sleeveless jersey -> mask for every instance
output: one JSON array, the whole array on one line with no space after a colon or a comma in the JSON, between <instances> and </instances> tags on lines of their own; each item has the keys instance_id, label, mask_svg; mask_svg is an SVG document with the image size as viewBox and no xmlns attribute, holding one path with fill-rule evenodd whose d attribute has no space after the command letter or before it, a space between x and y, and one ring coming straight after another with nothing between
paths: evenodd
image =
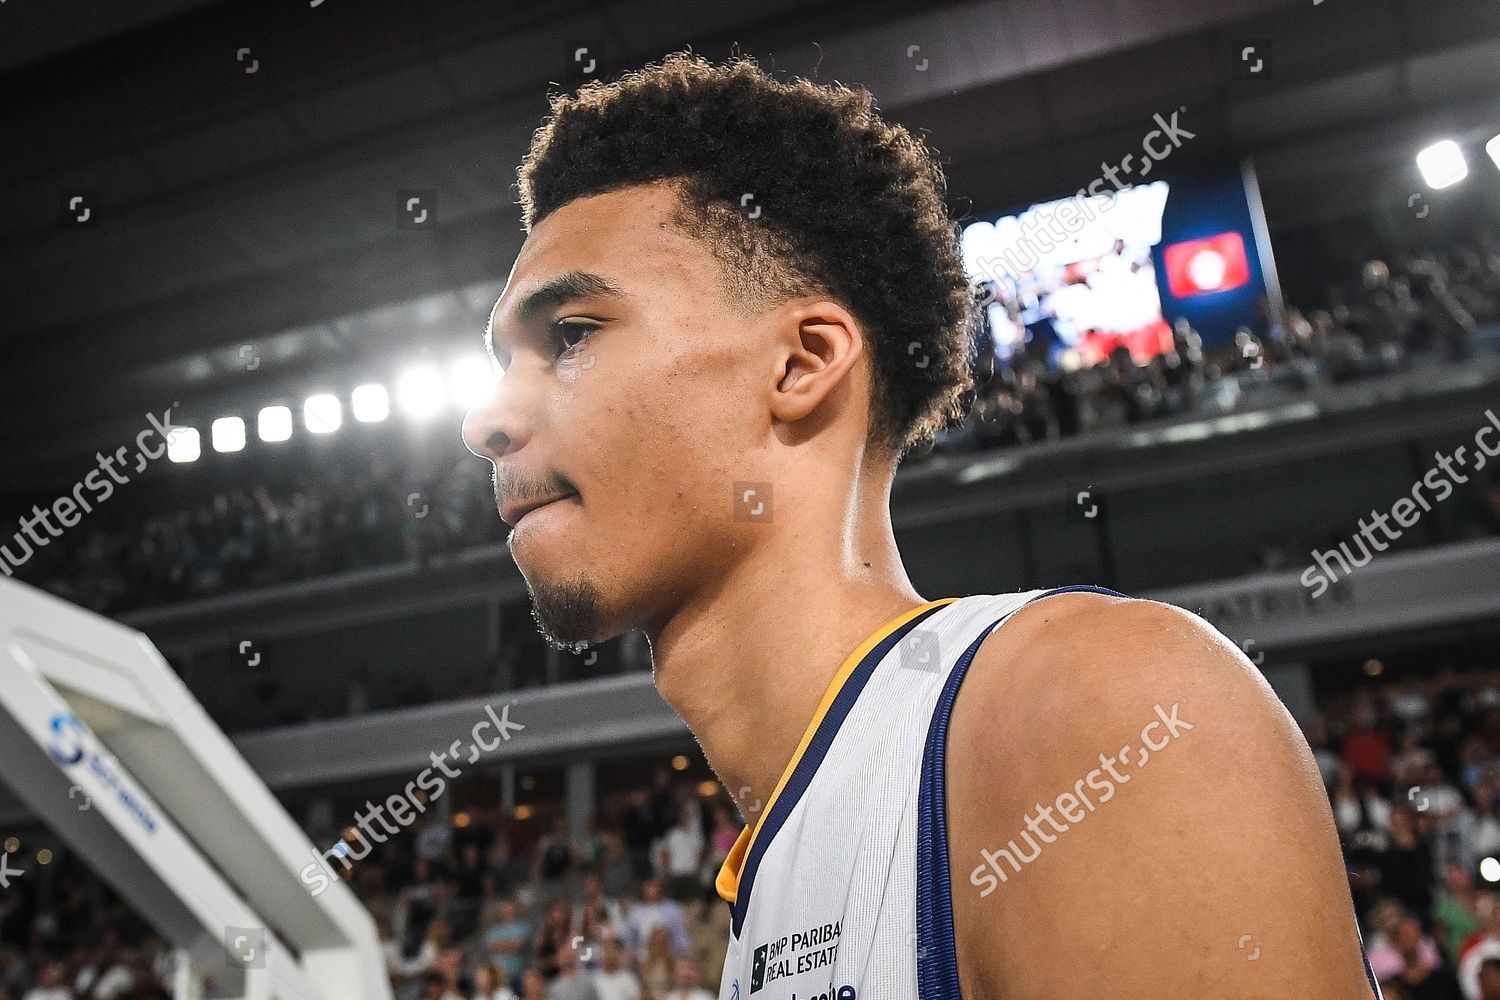
<instances>
[{"instance_id":1,"label":"sleeveless jersey","mask_svg":"<svg viewBox=\"0 0 1500 1000\"><path fill-rule=\"evenodd\" d=\"M1094 586L931 601L886 624L857 648L837 671L768 803L741 803L757 819L754 828L744 828L720 869L715 888L731 909L730 939L719 989L720 1000L960 1000L949 874L944 769L948 722L958 688L982 640L1021 606L1052 594L1086 591L1122 596ZM1375 1000L1382 996L1366 958L1365 966Z\"/></svg>"}]
</instances>

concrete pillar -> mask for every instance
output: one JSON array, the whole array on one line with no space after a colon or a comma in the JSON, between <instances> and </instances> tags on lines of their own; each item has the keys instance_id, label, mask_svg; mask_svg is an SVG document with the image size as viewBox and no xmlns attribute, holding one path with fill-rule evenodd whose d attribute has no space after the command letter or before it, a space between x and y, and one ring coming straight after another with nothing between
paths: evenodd
<instances>
[{"instance_id":1,"label":"concrete pillar","mask_svg":"<svg viewBox=\"0 0 1500 1000\"><path fill-rule=\"evenodd\" d=\"M594 816L595 802L595 765L591 759L568 764L565 773L565 804L569 836L579 836L583 831L585 822Z\"/></svg>"}]
</instances>

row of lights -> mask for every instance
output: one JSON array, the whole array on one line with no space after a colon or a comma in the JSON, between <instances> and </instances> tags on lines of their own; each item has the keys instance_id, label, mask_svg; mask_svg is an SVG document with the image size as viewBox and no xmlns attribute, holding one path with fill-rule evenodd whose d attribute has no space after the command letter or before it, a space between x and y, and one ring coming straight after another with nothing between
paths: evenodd
<instances>
[{"instance_id":1,"label":"row of lights","mask_svg":"<svg viewBox=\"0 0 1500 1000\"><path fill-rule=\"evenodd\" d=\"M449 364L446 375L433 365L419 365L404 371L395 384L395 402L402 414L411 419L426 420L453 406L464 410L475 404L491 387L498 374L487 358L477 356L458 359ZM305 399L301 407L302 425L310 434L323 435L337 432L344 423L344 404L337 395L320 392ZM373 383L357 386L349 396L349 410L354 420L363 423L383 423L391 414L391 394L384 385ZM262 407L256 418L257 435L262 442L275 443L289 440L294 432L294 411L284 404ZM247 442L246 421L237 415L216 418L210 426L210 442L217 453L235 453L244 449ZM168 459L178 463L192 463L202 456L200 431L191 427L175 427L168 438Z\"/></svg>"},{"instance_id":2,"label":"row of lights","mask_svg":"<svg viewBox=\"0 0 1500 1000\"><path fill-rule=\"evenodd\" d=\"M1434 190L1448 187L1465 179L1470 171L1462 148L1455 140L1445 139L1426 147L1417 154L1416 161L1425 183ZM1496 135L1487 142L1485 150L1500 170L1500 135Z\"/></svg>"}]
</instances>

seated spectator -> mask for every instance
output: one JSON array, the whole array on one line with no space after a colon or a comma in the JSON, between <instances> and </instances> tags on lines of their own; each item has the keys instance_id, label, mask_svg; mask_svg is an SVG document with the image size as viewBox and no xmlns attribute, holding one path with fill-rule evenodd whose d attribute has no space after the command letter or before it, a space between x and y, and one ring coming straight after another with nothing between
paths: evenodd
<instances>
[{"instance_id":1,"label":"seated spectator","mask_svg":"<svg viewBox=\"0 0 1500 1000\"><path fill-rule=\"evenodd\" d=\"M691 941L687 931L684 911L677 902L663 898L660 882L649 878L642 885L642 899L631 906L627 914L628 942L641 961L645 961L651 936L658 929L664 930L668 940L670 954L685 955L691 950Z\"/></svg>"},{"instance_id":2,"label":"seated spectator","mask_svg":"<svg viewBox=\"0 0 1500 1000\"><path fill-rule=\"evenodd\" d=\"M547 989L547 980L539 966L528 966L523 973L521 981L521 1000L549 1000Z\"/></svg>"},{"instance_id":3,"label":"seated spectator","mask_svg":"<svg viewBox=\"0 0 1500 1000\"><path fill-rule=\"evenodd\" d=\"M601 969L594 974L594 981L599 1000L640 1000L642 989L640 979L627 965L628 954L620 937L611 931L605 931L602 942Z\"/></svg>"},{"instance_id":4,"label":"seated spectator","mask_svg":"<svg viewBox=\"0 0 1500 1000\"><path fill-rule=\"evenodd\" d=\"M1371 968L1378 980L1383 981L1399 976L1413 963L1411 949L1417 948L1422 964L1438 967L1443 966L1441 954L1435 943L1423 934L1420 922L1409 913L1402 912L1388 936L1372 937L1367 952Z\"/></svg>"},{"instance_id":5,"label":"seated spectator","mask_svg":"<svg viewBox=\"0 0 1500 1000\"><path fill-rule=\"evenodd\" d=\"M549 906L541 924L532 939L531 950L532 960L542 971L549 982L558 974L560 957L564 949L570 946L573 933L570 924L570 910L566 903L559 901Z\"/></svg>"},{"instance_id":6,"label":"seated spectator","mask_svg":"<svg viewBox=\"0 0 1500 1000\"><path fill-rule=\"evenodd\" d=\"M75 993L63 984L63 967L57 963L47 962L38 969L35 985L22 996L22 1000L75 1000Z\"/></svg>"},{"instance_id":7,"label":"seated spectator","mask_svg":"<svg viewBox=\"0 0 1500 1000\"><path fill-rule=\"evenodd\" d=\"M1470 936L1461 949L1458 967L1458 977L1464 996L1469 1000L1476 1000L1479 994L1479 970L1488 960L1500 958L1500 898L1486 892L1480 896L1476 907L1482 926L1480 931Z\"/></svg>"},{"instance_id":8,"label":"seated spectator","mask_svg":"<svg viewBox=\"0 0 1500 1000\"><path fill-rule=\"evenodd\" d=\"M1394 945L1403 965L1393 979L1412 1000L1464 1000L1457 979L1443 965L1432 942L1424 936L1420 923L1413 917L1402 918L1396 929Z\"/></svg>"},{"instance_id":9,"label":"seated spectator","mask_svg":"<svg viewBox=\"0 0 1500 1000\"><path fill-rule=\"evenodd\" d=\"M661 997L672 988L674 983L677 958L673 951L666 928L658 925L648 937L646 954L641 963L641 980L644 992L653 998Z\"/></svg>"},{"instance_id":10,"label":"seated spectator","mask_svg":"<svg viewBox=\"0 0 1500 1000\"><path fill-rule=\"evenodd\" d=\"M579 950L569 942L565 942L559 950L557 957L558 973L547 985L547 1000L599 1000L594 984L594 976L581 968Z\"/></svg>"},{"instance_id":11,"label":"seated spectator","mask_svg":"<svg viewBox=\"0 0 1500 1000\"><path fill-rule=\"evenodd\" d=\"M1476 912L1477 894L1470 874L1459 864L1449 862L1444 869L1445 884L1435 899L1432 910L1435 935L1441 947L1446 961L1451 968L1457 968L1462 946L1466 939L1481 927Z\"/></svg>"},{"instance_id":12,"label":"seated spectator","mask_svg":"<svg viewBox=\"0 0 1500 1000\"><path fill-rule=\"evenodd\" d=\"M683 959L676 964L674 988L666 994L664 1000L714 1000L713 994L702 987L700 971L696 963L689 959Z\"/></svg>"},{"instance_id":13,"label":"seated spectator","mask_svg":"<svg viewBox=\"0 0 1500 1000\"><path fill-rule=\"evenodd\" d=\"M517 1000L516 995L509 986L504 975L495 964L487 961L476 966L473 978L474 986L472 993L472 1000Z\"/></svg>"},{"instance_id":14,"label":"seated spectator","mask_svg":"<svg viewBox=\"0 0 1500 1000\"><path fill-rule=\"evenodd\" d=\"M533 930L530 923L521 917L515 896L507 896L501 902L501 920L487 928L483 936L483 945L487 956L501 968L507 984L513 988L518 984L529 959L528 946Z\"/></svg>"},{"instance_id":15,"label":"seated spectator","mask_svg":"<svg viewBox=\"0 0 1500 1000\"><path fill-rule=\"evenodd\" d=\"M447 979L441 972L434 970L424 974L422 978L422 987L421 1000L465 1000L462 996L448 985Z\"/></svg>"}]
</instances>

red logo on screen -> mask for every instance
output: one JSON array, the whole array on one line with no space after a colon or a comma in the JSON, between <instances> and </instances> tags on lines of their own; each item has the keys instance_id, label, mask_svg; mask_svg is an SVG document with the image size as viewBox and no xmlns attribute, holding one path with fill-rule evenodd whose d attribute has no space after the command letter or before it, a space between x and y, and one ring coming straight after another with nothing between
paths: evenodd
<instances>
[{"instance_id":1,"label":"red logo on screen","mask_svg":"<svg viewBox=\"0 0 1500 1000\"><path fill-rule=\"evenodd\" d=\"M1249 280L1249 264L1243 239L1240 233L1231 231L1210 237L1174 244L1164 251L1169 288L1174 297L1181 299L1203 294L1228 290L1245 285Z\"/></svg>"}]
</instances>

